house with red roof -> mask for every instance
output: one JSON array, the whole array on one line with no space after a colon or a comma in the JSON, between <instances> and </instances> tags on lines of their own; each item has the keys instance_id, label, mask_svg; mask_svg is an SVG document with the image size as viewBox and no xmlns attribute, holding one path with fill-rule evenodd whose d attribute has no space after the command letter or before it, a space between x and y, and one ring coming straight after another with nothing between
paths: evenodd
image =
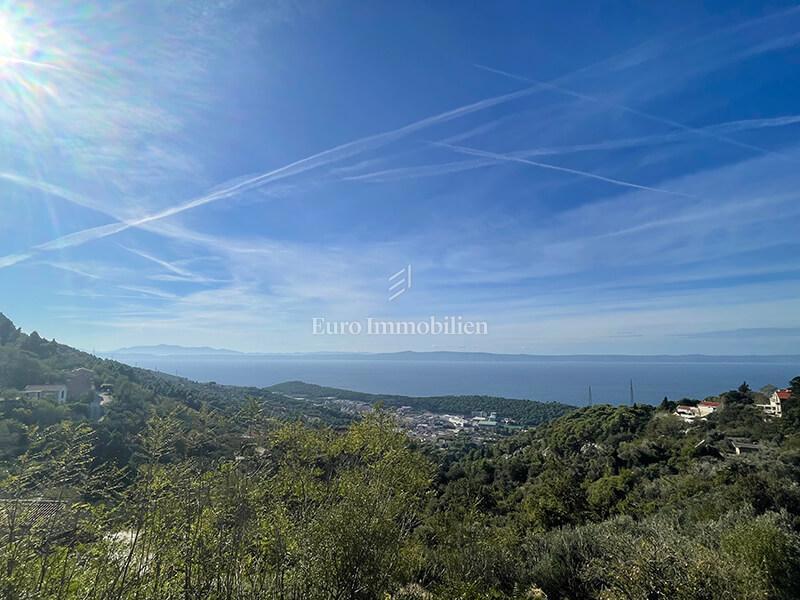
<instances>
[{"instance_id":1,"label":"house with red roof","mask_svg":"<svg viewBox=\"0 0 800 600\"><path fill-rule=\"evenodd\" d=\"M719 409L722 403L718 401L703 401L697 404L697 408L700 416L705 417Z\"/></svg>"},{"instance_id":2,"label":"house with red roof","mask_svg":"<svg viewBox=\"0 0 800 600\"><path fill-rule=\"evenodd\" d=\"M705 420L706 417L720 408L722 402L716 401L703 401L693 405L686 405L678 404L674 413L674 414L687 422L690 422L698 418Z\"/></svg>"},{"instance_id":3,"label":"house with red roof","mask_svg":"<svg viewBox=\"0 0 800 600\"><path fill-rule=\"evenodd\" d=\"M791 389L787 388L785 389L781 389L775 390L769 399L769 404L760 405L766 414L780 418L783 413L783 404L791 398Z\"/></svg>"}]
</instances>

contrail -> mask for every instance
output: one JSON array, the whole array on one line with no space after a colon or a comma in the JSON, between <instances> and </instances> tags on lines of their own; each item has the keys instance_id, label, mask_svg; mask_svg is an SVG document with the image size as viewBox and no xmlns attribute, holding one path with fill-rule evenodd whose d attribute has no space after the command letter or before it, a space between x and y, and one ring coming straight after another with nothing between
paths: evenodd
<instances>
[{"instance_id":1,"label":"contrail","mask_svg":"<svg viewBox=\"0 0 800 600\"><path fill-rule=\"evenodd\" d=\"M733 215L742 211L755 208L766 208L771 205L778 204L786 201L786 196L776 198L760 198L755 201L744 204L718 206L705 210L698 211L690 214L684 214L674 217L669 217L643 223L593 236L594 239L618 237L671 225L701 220L708 217L720 218L724 215ZM761 214L769 214L769 211L765 210Z\"/></svg>"},{"instance_id":2,"label":"contrail","mask_svg":"<svg viewBox=\"0 0 800 600\"><path fill-rule=\"evenodd\" d=\"M120 245L120 247L140 257L152 262L173 273L173 274L181 276L185 278L193 278L196 276L189 271L178 267L169 262L147 253L126 246Z\"/></svg>"},{"instance_id":3,"label":"contrail","mask_svg":"<svg viewBox=\"0 0 800 600\"><path fill-rule=\"evenodd\" d=\"M737 131L761 128L774 127L779 127L796 124L800 123L800 115L785 115L787 116L757 119L750 119L727 122L715 125L707 126L706 129L718 129L728 131Z\"/></svg>"},{"instance_id":4,"label":"contrail","mask_svg":"<svg viewBox=\"0 0 800 600\"><path fill-rule=\"evenodd\" d=\"M107 237L121 232L133 226L124 222L119 222L82 230L35 246L33 250L37 252L58 250L81 245L91 240Z\"/></svg>"},{"instance_id":5,"label":"contrail","mask_svg":"<svg viewBox=\"0 0 800 600\"><path fill-rule=\"evenodd\" d=\"M98 280L103 278L95 273L90 273L71 264L42 261L41 264L70 273L79 275L91 279Z\"/></svg>"},{"instance_id":6,"label":"contrail","mask_svg":"<svg viewBox=\"0 0 800 600\"><path fill-rule=\"evenodd\" d=\"M475 169L496 164L497 160L483 159L465 160L428 165L395 168L341 177L340 179L346 181L363 181L383 183L389 181L423 177L429 177Z\"/></svg>"},{"instance_id":7,"label":"contrail","mask_svg":"<svg viewBox=\"0 0 800 600\"><path fill-rule=\"evenodd\" d=\"M585 72L605 66L611 66L625 56L634 55L639 51L649 49L656 45L653 38L639 45L569 72L547 82L539 81L476 63L475 67L527 83L533 83L544 89L551 89L583 100L606 104L642 117L675 127L686 132L707 137L760 153L777 156L789 160L794 160L786 155L713 133L713 126L706 128L696 128L619 104L610 103L604 100L563 88L559 84ZM794 14L800 11L800 6L795 6L787 9L778 11L716 30L689 42L686 46L690 47L715 37L731 34L769 20ZM391 177L390 170L376 173L378 181L385 176ZM658 37L665 40L686 27ZM369 173L354 178L369 180ZM422 175L436 175L436 170L432 169ZM453 170L462 170L453 164L448 167ZM477 163L475 168L483 167L485 163ZM645 62L650 56L638 62ZM450 172L446 169L441 172ZM671 136L676 132L666 135Z\"/></svg>"},{"instance_id":8,"label":"contrail","mask_svg":"<svg viewBox=\"0 0 800 600\"><path fill-rule=\"evenodd\" d=\"M794 160L784 154L753 145L725 136L717 134L702 128L696 128L674 120L665 118L630 107L626 105L608 101L597 97L574 91L552 83L541 81L483 65L475 64L474 67L520 81L539 85L544 89L552 90L558 93L586 101L592 102L627 112L648 120L673 127L678 129L762 154L776 156L789 160Z\"/></svg>"},{"instance_id":9,"label":"contrail","mask_svg":"<svg viewBox=\"0 0 800 600\"><path fill-rule=\"evenodd\" d=\"M4 180L19 186L38 190L52 196L58 197L78 206L99 212L118 220L118 217L84 196L50 183L37 179L33 179L12 173L6 172L0 172L0 179Z\"/></svg>"},{"instance_id":10,"label":"contrail","mask_svg":"<svg viewBox=\"0 0 800 600\"><path fill-rule=\"evenodd\" d=\"M619 186L687 198L695 198L696 196L684 193L642 185L627 181L607 177L593 173L536 161L513 155L495 153L466 147L439 143L434 144L465 154L502 161L514 162L567 173L601 181Z\"/></svg>"},{"instance_id":11,"label":"contrail","mask_svg":"<svg viewBox=\"0 0 800 600\"><path fill-rule=\"evenodd\" d=\"M198 283L208 283L220 280L213 280L199 275L153 255L121 244L117 244L122 248L146 260L153 262L172 274L155 277L150 277L153 279L171 281L180 281Z\"/></svg>"},{"instance_id":12,"label":"contrail","mask_svg":"<svg viewBox=\"0 0 800 600\"><path fill-rule=\"evenodd\" d=\"M47 251L77 246L88 242L117 234L129 229L143 226L238 194L275 181L282 179L377 148L428 127L449 121L488 108L530 95L539 91L539 86L532 86L521 90L485 99L411 123L400 128L362 138L336 146L259 175L254 176L156 213L137 218L86 229L47 242L34 247L34 251ZM8 264L0 257L0 268L26 260L30 255L17 255L16 261ZM66 194L58 193L64 198L73 201L78 198L68 198ZM10 261L11 257L5 257Z\"/></svg>"},{"instance_id":13,"label":"contrail","mask_svg":"<svg viewBox=\"0 0 800 600\"><path fill-rule=\"evenodd\" d=\"M157 213L130 220L123 220L116 216L108 215L120 222L82 230L36 246L31 254L20 254L0 258L0 268L24 261L38 252L60 249L81 245L90 241L115 235L131 228L141 227L195 208L227 198L271 182L285 178L377 148L426 128L539 92L543 86L541 82L531 80L535 85L513 92L485 99L417 121L397 129L365 137L339 145L262 174L249 178ZM636 47L580 68L553 80L555 82L564 80L611 62L640 48ZM541 163L540 167L561 170L567 169ZM81 202L82 206L102 211L98 208ZM59 194L63 198L74 201L63 194ZM603 179L599 176L592 177L596 179Z\"/></svg>"},{"instance_id":14,"label":"contrail","mask_svg":"<svg viewBox=\"0 0 800 600\"><path fill-rule=\"evenodd\" d=\"M161 212L132 220L123 220L116 216L107 214L120 222L82 230L36 246L31 254L21 254L0 258L0 268L21 262L40 252L76 246L101 238L115 235L133 227L140 227L200 206L226 198L273 181L287 177L379 147L433 125L446 122L463 116L540 92L542 87L538 84L513 92L489 98L420 120L400 128L366 137L337 146L260 175L243 180ZM596 68L651 45L651 41L590 64L565 74L552 81L562 81ZM58 193L61 197L70 201L80 200L80 205L90 207L81 199ZM103 210L91 205L96 210Z\"/></svg>"},{"instance_id":15,"label":"contrail","mask_svg":"<svg viewBox=\"0 0 800 600\"><path fill-rule=\"evenodd\" d=\"M32 254L29 253L25 254L20 254L8 255L0 258L0 268L4 268L12 266L27 260L33 256Z\"/></svg>"},{"instance_id":16,"label":"contrail","mask_svg":"<svg viewBox=\"0 0 800 600\"><path fill-rule=\"evenodd\" d=\"M37 68L60 71L66 72L70 72L70 69L54 64L6 56L0 56L0 63L18 64Z\"/></svg>"},{"instance_id":17,"label":"contrail","mask_svg":"<svg viewBox=\"0 0 800 600\"><path fill-rule=\"evenodd\" d=\"M692 135L687 131L673 131L665 134L624 138L591 143L535 148L510 152L511 156L526 158L534 156L550 156L604 150L617 150L680 141ZM390 181L435 176L480 168L496 164L497 160L487 159L479 159L417 166L399 167L341 177L341 180L375 182L380 183ZM779 117L731 121L707 126L701 129L706 131L730 133L764 128L781 127L800 124L800 115L790 115ZM439 145L449 144L449 141L441 141Z\"/></svg>"}]
</instances>

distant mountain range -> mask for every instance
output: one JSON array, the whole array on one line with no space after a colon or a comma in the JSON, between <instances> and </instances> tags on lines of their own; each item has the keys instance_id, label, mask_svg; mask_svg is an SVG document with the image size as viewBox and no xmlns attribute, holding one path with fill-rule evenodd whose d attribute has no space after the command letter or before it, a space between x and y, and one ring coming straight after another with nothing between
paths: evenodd
<instances>
[{"instance_id":1,"label":"distant mountain range","mask_svg":"<svg viewBox=\"0 0 800 600\"><path fill-rule=\"evenodd\" d=\"M232 350L207 347L190 347L161 344L162 345L129 347L101 353L101 355L113 358L124 357L173 357L177 358L210 357L247 359L260 358L323 360L394 360L417 361L470 361L515 362L538 361L617 362L734 362L781 362L800 363L800 355L702 355L698 354L682 355L596 355L592 354L576 355L501 354L497 353L441 351L423 352L409 351L381 353L323 352L295 353L249 353Z\"/></svg>"},{"instance_id":2,"label":"distant mountain range","mask_svg":"<svg viewBox=\"0 0 800 600\"><path fill-rule=\"evenodd\" d=\"M232 350L212 348L210 347L188 347L175 345L161 344L160 345L128 347L101 353L103 356L133 356L137 355L156 356L231 356L244 355L244 353Z\"/></svg>"}]
</instances>

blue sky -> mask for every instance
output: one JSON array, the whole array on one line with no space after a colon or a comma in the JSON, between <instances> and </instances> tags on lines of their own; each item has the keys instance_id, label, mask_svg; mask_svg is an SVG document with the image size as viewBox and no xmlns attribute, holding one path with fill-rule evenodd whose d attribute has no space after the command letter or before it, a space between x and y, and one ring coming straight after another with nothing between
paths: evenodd
<instances>
[{"instance_id":1,"label":"blue sky","mask_svg":"<svg viewBox=\"0 0 800 600\"><path fill-rule=\"evenodd\" d=\"M789 3L607 3L578 7L559 2L230 2L0 2L0 309L24 327L84 348L110 349L139 344L169 343L276 352L318 351L467 350L545 353L796 353L800 347L800 106L800 7ZM488 322L488 336L314 336L311 320L415 319L452 315ZM388 277L410 263L414 287L389 303Z\"/></svg>"}]
</instances>

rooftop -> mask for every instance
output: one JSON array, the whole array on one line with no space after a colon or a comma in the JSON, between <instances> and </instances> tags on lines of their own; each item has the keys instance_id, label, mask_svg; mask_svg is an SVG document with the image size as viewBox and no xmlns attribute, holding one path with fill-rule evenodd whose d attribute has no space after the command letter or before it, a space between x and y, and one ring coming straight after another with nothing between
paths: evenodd
<instances>
[{"instance_id":1,"label":"rooftop","mask_svg":"<svg viewBox=\"0 0 800 600\"><path fill-rule=\"evenodd\" d=\"M760 449L760 444L751 440L742 438L728 438L728 440L734 448L745 449Z\"/></svg>"},{"instance_id":2,"label":"rooftop","mask_svg":"<svg viewBox=\"0 0 800 600\"><path fill-rule=\"evenodd\" d=\"M50 391L55 392L66 390L66 386L62 384L46 385L41 385L33 384L25 387L25 391L36 392L46 392Z\"/></svg>"}]
</instances>

